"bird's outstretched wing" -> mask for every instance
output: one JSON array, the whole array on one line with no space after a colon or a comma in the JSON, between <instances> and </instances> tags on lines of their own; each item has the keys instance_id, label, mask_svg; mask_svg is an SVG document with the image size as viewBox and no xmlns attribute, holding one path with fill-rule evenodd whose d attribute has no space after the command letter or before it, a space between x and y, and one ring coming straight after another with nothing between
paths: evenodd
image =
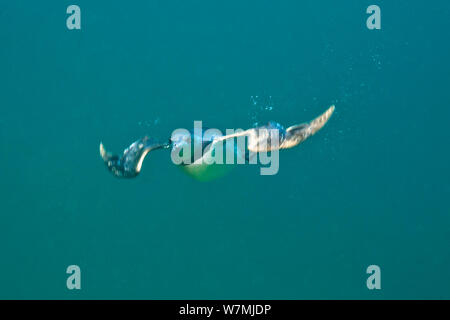
<instances>
[{"instance_id":1,"label":"bird's outstretched wing","mask_svg":"<svg viewBox=\"0 0 450 320\"><path fill-rule=\"evenodd\" d=\"M323 127L327 122L329 120L335 109L335 105L332 105L322 114L318 117L311 121L312 122L292 126L286 129L286 134L284 139L280 145L280 149L284 149L291 148L299 144L307 139L313 135Z\"/></svg>"},{"instance_id":2,"label":"bird's outstretched wing","mask_svg":"<svg viewBox=\"0 0 450 320\"><path fill-rule=\"evenodd\" d=\"M216 141L223 141L228 139L246 136L248 139L248 143L247 147L249 151L255 152L272 151L270 150L287 149L296 146L313 135L323 127L329 119L335 110L335 106L332 105L322 114L310 122L292 126L286 129L277 122L271 121L266 125L249 129L241 132L228 135L217 138ZM273 136L273 129L277 134Z\"/></svg>"}]
</instances>

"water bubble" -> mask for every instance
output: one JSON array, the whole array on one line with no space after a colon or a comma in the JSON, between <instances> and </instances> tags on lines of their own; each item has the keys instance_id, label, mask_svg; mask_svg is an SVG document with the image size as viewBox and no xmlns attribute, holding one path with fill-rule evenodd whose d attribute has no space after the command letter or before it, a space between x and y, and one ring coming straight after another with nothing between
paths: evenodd
<instances>
[{"instance_id":1,"label":"water bubble","mask_svg":"<svg viewBox=\"0 0 450 320\"><path fill-rule=\"evenodd\" d=\"M274 104L273 106L272 96L265 96L254 95L250 96L251 106L248 115L252 124L256 127L260 123L270 120L271 116L268 115L268 112L274 111Z\"/></svg>"}]
</instances>

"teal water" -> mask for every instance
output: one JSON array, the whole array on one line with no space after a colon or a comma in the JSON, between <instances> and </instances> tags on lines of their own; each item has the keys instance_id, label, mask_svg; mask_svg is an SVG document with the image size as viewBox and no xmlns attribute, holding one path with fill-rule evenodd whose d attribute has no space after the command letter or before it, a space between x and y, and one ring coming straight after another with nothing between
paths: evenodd
<instances>
[{"instance_id":1,"label":"teal water","mask_svg":"<svg viewBox=\"0 0 450 320\"><path fill-rule=\"evenodd\" d=\"M447 1L313 1L144 1L132 3L108 1L0 1L0 253L0 299L56 298L61 299L213 299L217 298L292 299L450 299L450 191L449 110L450 46L447 39L450 5ZM191 179L170 162L170 153L156 150L145 160L141 175L133 180L118 180L108 173L98 154L99 141L117 153L144 134L167 139L175 128L191 128L195 119L212 128L245 128L272 119L288 126L310 120L335 103L336 112L323 130L298 147L280 152L280 172L273 176L260 176L258 166L240 166L220 180L204 183ZM66 289L66 267L73 264L81 266L81 291ZM72 3L81 7L81 30L66 29L66 7ZM381 7L381 30L366 29L366 8L373 3ZM373 264L381 267L381 290L366 289L366 268Z\"/></svg>"}]
</instances>

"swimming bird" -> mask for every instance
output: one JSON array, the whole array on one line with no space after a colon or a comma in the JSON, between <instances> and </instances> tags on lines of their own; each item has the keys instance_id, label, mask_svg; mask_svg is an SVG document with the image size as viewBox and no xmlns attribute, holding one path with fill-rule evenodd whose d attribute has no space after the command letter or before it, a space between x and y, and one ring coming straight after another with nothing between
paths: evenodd
<instances>
[{"instance_id":1,"label":"swimming bird","mask_svg":"<svg viewBox=\"0 0 450 320\"><path fill-rule=\"evenodd\" d=\"M217 156L222 157L228 152L235 152L238 158L248 160L257 153L291 148L298 145L319 131L328 121L336 108L332 105L321 115L309 122L291 126L286 129L280 124L274 121L270 121L265 125L223 136L219 135L206 137L204 129L199 132L190 131L171 137L167 143L161 143L152 138L146 136L132 143L129 147L125 149L122 156L114 155L105 150L103 143L100 143L100 154L106 166L114 176L124 178L134 178L140 173L144 159L151 150L172 148L172 156L183 157L183 152L187 150L188 154L183 158L189 160L177 164L189 175L199 180L208 181L224 175L230 169L230 165L220 162L216 164ZM247 140L246 150L239 150L234 144L220 142L244 136ZM200 147L201 152L195 152L196 145ZM272 135L274 130L277 135Z\"/></svg>"}]
</instances>

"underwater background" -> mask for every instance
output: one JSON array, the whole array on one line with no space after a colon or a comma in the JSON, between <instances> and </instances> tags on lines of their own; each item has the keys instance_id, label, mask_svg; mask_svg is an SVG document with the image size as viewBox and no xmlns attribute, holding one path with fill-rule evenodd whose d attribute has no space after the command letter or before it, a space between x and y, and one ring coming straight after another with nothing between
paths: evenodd
<instances>
[{"instance_id":1,"label":"underwater background","mask_svg":"<svg viewBox=\"0 0 450 320\"><path fill-rule=\"evenodd\" d=\"M450 92L449 1L329 1L196 1L46 1L0 0L0 299L450 299L450 152L449 148ZM168 139L175 128L192 128L194 120L202 120L205 127L246 129L273 119L287 126L308 121L325 111L332 104L337 105L333 117L321 131L296 148L281 151L279 174L261 177L258 165L239 166L221 179L206 183L194 180L172 164L169 151L155 151L148 156L137 179L119 180L107 171L97 151L101 140L109 150L119 153L132 142L146 134L159 139ZM81 267L81 290L66 289L66 268L73 264ZM73 3L81 7L81 30L68 30L66 8ZM366 8L374 3L381 8L381 30L368 30ZM366 268L373 264L381 267L381 290L368 290Z\"/></svg>"}]
</instances>

